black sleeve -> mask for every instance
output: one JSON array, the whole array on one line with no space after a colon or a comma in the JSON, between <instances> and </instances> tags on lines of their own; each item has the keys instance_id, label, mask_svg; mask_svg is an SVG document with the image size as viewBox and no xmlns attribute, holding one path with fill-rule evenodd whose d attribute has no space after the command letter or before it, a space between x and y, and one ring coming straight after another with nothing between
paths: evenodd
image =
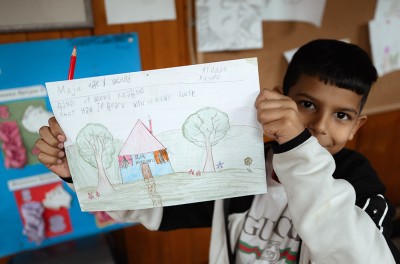
<instances>
[{"instance_id":1,"label":"black sleeve","mask_svg":"<svg viewBox=\"0 0 400 264\"><path fill-rule=\"evenodd\" d=\"M376 172L373 168L368 160L361 154L347 149L344 149L334 156L336 164L336 169L334 174L334 178L339 179L344 179L351 183L355 190L356 194L356 205L365 211L369 215L376 226L384 236L396 262L400 264L400 255L399 251L390 239L393 229L393 219L395 212L394 206L390 202L385 196L385 187L379 178Z\"/></svg>"},{"instance_id":2,"label":"black sleeve","mask_svg":"<svg viewBox=\"0 0 400 264\"><path fill-rule=\"evenodd\" d=\"M211 227L212 223L212 219L214 206L214 201L210 201L204 202L195 203L164 207L163 210L163 217L160 226L158 230L165 231L183 228L209 227Z\"/></svg>"},{"instance_id":3,"label":"black sleeve","mask_svg":"<svg viewBox=\"0 0 400 264\"><path fill-rule=\"evenodd\" d=\"M163 217L160 226L158 230L165 231L183 228L210 227L212 226L213 213L214 209L214 201L203 202L195 203L164 207L163 210ZM251 206L254 196L250 195L251 196L244 196L227 199L224 200L230 200L229 214L242 213L248 210Z\"/></svg>"},{"instance_id":4,"label":"black sleeve","mask_svg":"<svg viewBox=\"0 0 400 264\"><path fill-rule=\"evenodd\" d=\"M379 230L381 231L385 238L389 247L390 248L395 259L396 263L400 263L400 255L399 251L396 247L391 240L391 235L393 230L392 225L393 227L393 220L392 220L394 213L394 208L390 202L389 202L383 195L379 194L365 200L364 205L360 204L359 206L369 215Z\"/></svg>"}]
</instances>

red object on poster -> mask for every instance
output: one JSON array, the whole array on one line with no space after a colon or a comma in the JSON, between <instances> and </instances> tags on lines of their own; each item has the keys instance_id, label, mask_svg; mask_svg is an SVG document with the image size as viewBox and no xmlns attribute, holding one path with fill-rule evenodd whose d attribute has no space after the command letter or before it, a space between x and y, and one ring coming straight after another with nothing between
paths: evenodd
<instances>
[{"instance_id":1,"label":"red object on poster","mask_svg":"<svg viewBox=\"0 0 400 264\"><path fill-rule=\"evenodd\" d=\"M57 236L66 234L72 232L72 226L68 208L62 207L56 210L47 208L46 207L43 213L43 216L45 224L45 234L46 238L49 238ZM60 182L55 182L42 185L31 187L26 188L14 191L15 198L17 202L19 212L24 225L25 225L25 221L22 215L21 208L23 204L28 203L33 201L42 203L45 198L46 193L63 184Z\"/></svg>"},{"instance_id":2,"label":"red object on poster","mask_svg":"<svg viewBox=\"0 0 400 264\"><path fill-rule=\"evenodd\" d=\"M98 212L93 212L94 216L95 216L96 224L98 228L103 228L109 225L116 223L117 222L106 213L107 212L101 211L96 211Z\"/></svg>"}]
</instances>

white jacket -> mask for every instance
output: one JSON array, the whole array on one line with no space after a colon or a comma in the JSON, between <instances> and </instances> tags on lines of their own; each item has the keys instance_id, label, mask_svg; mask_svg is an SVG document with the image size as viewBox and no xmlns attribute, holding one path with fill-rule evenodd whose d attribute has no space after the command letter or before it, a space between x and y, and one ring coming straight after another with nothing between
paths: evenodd
<instances>
[{"instance_id":1,"label":"white jacket","mask_svg":"<svg viewBox=\"0 0 400 264\"><path fill-rule=\"evenodd\" d=\"M345 180L335 179L331 176L335 170L335 163L331 154L318 144L316 138L310 137L306 141L290 150L273 156L273 167L287 194L289 208L295 228L303 241L299 260L300 264L318 263L363 264L391 264L395 262L389 247L383 235L369 215L362 209L354 204L356 197L354 187ZM223 200L215 201L209 258L209 263L229 263L225 231L225 225L223 207ZM117 221L139 222L151 230L158 230L162 220L163 208L150 209L133 211L120 211L108 212ZM229 222L230 238L233 251L238 240L246 216L246 212L229 215Z\"/></svg>"}]
</instances>

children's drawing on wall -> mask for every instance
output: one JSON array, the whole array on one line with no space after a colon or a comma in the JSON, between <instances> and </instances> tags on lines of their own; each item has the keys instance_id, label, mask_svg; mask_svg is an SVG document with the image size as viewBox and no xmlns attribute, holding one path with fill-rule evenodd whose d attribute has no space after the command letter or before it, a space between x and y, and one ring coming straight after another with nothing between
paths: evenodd
<instances>
[{"instance_id":1,"label":"children's drawing on wall","mask_svg":"<svg viewBox=\"0 0 400 264\"><path fill-rule=\"evenodd\" d=\"M262 130L256 118L254 102L259 90L257 59L242 59L237 60L150 71L121 74L50 83L46 84L54 113L67 137L65 145L76 192L83 211L94 211L149 208L261 193L266 192L266 185Z\"/></svg>"},{"instance_id":2,"label":"children's drawing on wall","mask_svg":"<svg viewBox=\"0 0 400 264\"><path fill-rule=\"evenodd\" d=\"M203 52L227 50L235 50L263 48L262 37L262 24L260 11L261 5L261 0L244 1L208 0L196 0L196 16L197 46L199 51Z\"/></svg>"},{"instance_id":3,"label":"children's drawing on wall","mask_svg":"<svg viewBox=\"0 0 400 264\"><path fill-rule=\"evenodd\" d=\"M400 19L400 2L397 0L378 0L376 4L374 19L384 19L396 18Z\"/></svg>"},{"instance_id":4,"label":"children's drawing on wall","mask_svg":"<svg viewBox=\"0 0 400 264\"><path fill-rule=\"evenodd\" d=\"M322 22L323 15L326 3L326 0L266 0L262 0L261 12L262 20L269 21L298 21L305 22L313 24L318 27L320 27Z\"/></svg>"},{"instance_id":5,"label":"children's drawing on wall","mask_svg":"<svg viewBox=\"0 0 400 264\"><path fill-rule=\"evenodd\" d=\"M5 89L0 91L0 136L1 154L3 161L0 166L6 169L21 169L28 165L38 164L36 147L34 145L38 137L38 132L40 127L47 124L48 119L52 116L52 113L46 109L46 103L45 99L46 93L44 86L33 86L31 87L26 87L10 89Z\"/></svg>"},{"instance_id":6,"label":"children's drawing on wall","mask_svg":"<svg viewBox=\"0 0 400 264\"><path fill-rule=\"evenodd\" d=\"M369 22L370 41L373 61L378 72L378 75L381 76L394 71L400 70L400 36L397 32L400 27L400 18L393 17L389 19L379 19L373 20Z\"/></svg>"},{"instance_id":7,"label":"children's drawing on wall","mask_svg":"<svg viewBox=\"0 0 400 264\"><path fill-rule=\"evenodd\" d=\"M176 20L176 14L175 1L171 0L137 0L121 1L105 0L105 7L107 19L107 24L115 24L134 23L154 21L172 20Z\"/></svg>"}]
</instances>

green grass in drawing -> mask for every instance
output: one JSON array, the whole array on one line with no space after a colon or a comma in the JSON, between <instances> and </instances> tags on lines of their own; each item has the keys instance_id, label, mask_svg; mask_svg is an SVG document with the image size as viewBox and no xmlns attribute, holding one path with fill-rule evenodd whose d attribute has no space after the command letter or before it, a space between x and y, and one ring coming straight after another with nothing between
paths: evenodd
<instances>
[{"instance_id":1,"label":"green grass in drawing","mask_svg":"<svg viewBox=\"0 0 400 264\"><path fill-rule=\"evenodd\" d=\"M255 165L251 150L243 149L239 144L245 140L253 140L254 136L258 134L258 129L245 126L231 126L229 116L218 109L211 107L204 107L188 116L183 123L181 129L173 129L154 135L151 120L145 125L139 118L127 137L123 140L118 139L102 124L89 124L82 128L78 135L74 146L68 151L75 152L76 158L71 161L71 166L81 174L89 176L76 183L81 194L86 196L87 202L85 208L97 203L112 204L114 199L119 202L128 197L135 198L128 203L135 203L141 208L157 207L174 204L183 199L191 199L192 195L198 191L206 196L211 194L201 192L210 181L217 185L225 185L236 186L233 178L242 175L252 182L252 173L258 173L262 169L259 165L263 155L260 152ZM221 191L217 187L212 193L219 196ZM231 151L242 155L230 155Z\"/></svg>"}]
</instances>

